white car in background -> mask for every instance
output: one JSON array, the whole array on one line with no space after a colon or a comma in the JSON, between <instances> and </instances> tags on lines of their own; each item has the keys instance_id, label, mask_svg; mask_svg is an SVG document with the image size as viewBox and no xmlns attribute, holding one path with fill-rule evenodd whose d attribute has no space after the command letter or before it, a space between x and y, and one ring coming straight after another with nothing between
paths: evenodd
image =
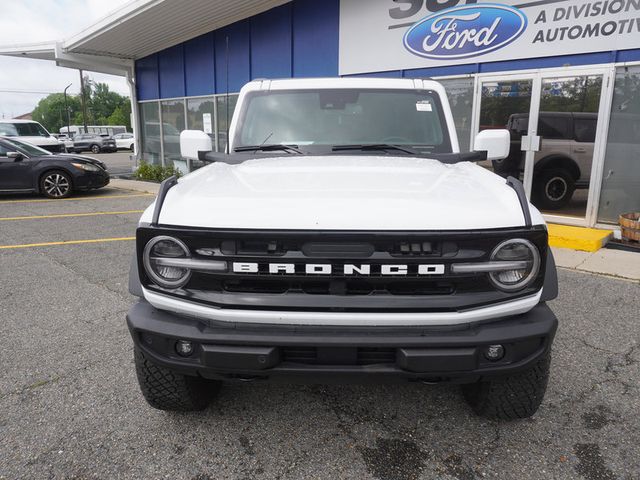
<instances>
[{"instance_id":1,"label":"white car in background","mask_svg":"<svg viewBox=\"0 0 640 480\"><path fill-rule=\"evenodd\" d=\"M72 152L74 144L73 140L66 135L64 134L53 134L58 140L60 143L64 144L64 147L67 152Z\"/></svg>"},{"instance_id":2,"label":"white car in background","mask_svg":"<svg viewBox=\"0 0 640 480\"><path fill-rule=\"evenodd\" d=\"M19 120L14 119L10 120L0 120L0 135L7 137L19 137L20 140L33 144L53 153L65 153L65 145L52 135L38 122L30 120Z\"/></svg>"},{"instance_id":3,"label":"white car in background","mask_svg":"<svg viewBox=\"0 0 640 480\"><path fill-rule=\"evenodd\" d=\"M135 142L135 138L133 133L121 133L113 135L113 138L116 142L116 146L118 150L129 150L134 151Z\"/></svg>"}]
</instances>

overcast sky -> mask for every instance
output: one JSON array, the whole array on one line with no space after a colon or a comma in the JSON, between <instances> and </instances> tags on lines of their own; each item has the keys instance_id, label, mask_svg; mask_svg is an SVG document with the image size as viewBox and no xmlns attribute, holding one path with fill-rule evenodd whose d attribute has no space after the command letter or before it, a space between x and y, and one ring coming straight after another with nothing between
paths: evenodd
<instances>
[{"instance_id":1,"label":"overcast sky","mask_svg":"<svg viewBox=\"0 0 640 480\"><path fill-rule=\"evenodd\" d=\"M61 40L69 37L126 3L129 0L0 0L0 46L27 43ZM30 112L34 109L40 99L53 92L61 92L70 83L74 83L67 92L78 93L80 84L78 70L56 67L55 62L0 56L0 118L10 118ZM128 95L128 88L123 77L86 72L96 81L108 83L111 89L123 95ZM12 93L16 91L25 92L46 92L44 93Z\"/></svg>"}]
</instances>

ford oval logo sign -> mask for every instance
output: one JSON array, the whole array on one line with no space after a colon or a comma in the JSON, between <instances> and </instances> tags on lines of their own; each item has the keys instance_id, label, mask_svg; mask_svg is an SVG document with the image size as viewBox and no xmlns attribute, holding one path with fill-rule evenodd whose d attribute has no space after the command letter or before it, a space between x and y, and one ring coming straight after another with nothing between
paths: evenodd
<instances>
[{"instance_id":1,"label":"ford oval logo sign","mask_svg":"<svg viewBox=\"0 0 640 480\"><path fill-rule=\"evenodd\" d=\"M527 26L527 19L521 11L510 6L494 4L482 4L450 8L428 17L412 26L404 36L404 45L409 51L419 56L432 59L460 59L473 57L489 53L499 49L513 42L524 32Z\"/></svg>"}]
</instances>

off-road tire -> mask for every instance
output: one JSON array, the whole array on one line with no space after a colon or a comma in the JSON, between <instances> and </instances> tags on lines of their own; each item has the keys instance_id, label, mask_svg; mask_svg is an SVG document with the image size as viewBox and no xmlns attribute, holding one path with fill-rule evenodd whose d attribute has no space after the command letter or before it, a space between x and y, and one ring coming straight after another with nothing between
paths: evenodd
<instances>
[{"instance_id":1,"label":"off-road tire","mask_svg":"<svg viewBox=\"0 0 640 480\"><path fill-rule=\"evenodd\" d=\"M206 380L198 377L182 375L157 365L148 360L138 348L134 348L134 357L138 382L144 397L150 406L159 410L174 411L200 411L205 409L220 389L222 382Z\"/></svg>"},{"instance_id":2,"label":"off-road tire","mask_svg":"<svg viewBox=\"0 0 640 480\"><path fill-rule=\"evenodd\" d=\"M569 203L575 190L575 181L570 172L564 169L549 169L534 173L534 178L532 194L533 203L539 208L546 210L557 210L562 208ZM558 190L556 187L556 197L552 195L554 185L549 184L554 181L556 185L561 185L564 190Z\"/></svg>"},{"instance_id":3,"label":"off-road tire","mask_svg":"<svg viewBox=\"0 0 640 480\"><path fill-rule=\"evenodd\" d=\"M528 418L536 413L544 398L548 382L551 357L549 352L529 369L513 375L502 377L497 377L490 381L484 381L462 386L463 394L467 402L477 415L488 418L503 420L512 420Z\"/></svg>"}]
</instances>

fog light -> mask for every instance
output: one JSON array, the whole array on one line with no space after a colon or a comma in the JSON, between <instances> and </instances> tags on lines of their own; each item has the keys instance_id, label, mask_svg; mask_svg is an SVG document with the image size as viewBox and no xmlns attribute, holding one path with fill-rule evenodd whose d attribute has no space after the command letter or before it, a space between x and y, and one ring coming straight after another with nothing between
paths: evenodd
<instances>
[{"instance_id":1,"label":"fog light","mask_svg":"<svg viewBox=\"0 0 640 480\"><path fill-rule=\"evenodd\" d=\"M192 342L183 340L176 341L175 347L177 354L183 357L187 357L193 354L194 350L194 346Z\"/></svg>"},{"instance_id":2,"label":"fog light","mask_svg":"<svg viewBox=\"0 0 640 480\"><path fill-rule=\"evenodd\" d=\"M485 349L484 354L485 358L490 361L498 361L503 358L505 354L505 348L501 345L490 345Z\"/></svg>"}]
</instances>

